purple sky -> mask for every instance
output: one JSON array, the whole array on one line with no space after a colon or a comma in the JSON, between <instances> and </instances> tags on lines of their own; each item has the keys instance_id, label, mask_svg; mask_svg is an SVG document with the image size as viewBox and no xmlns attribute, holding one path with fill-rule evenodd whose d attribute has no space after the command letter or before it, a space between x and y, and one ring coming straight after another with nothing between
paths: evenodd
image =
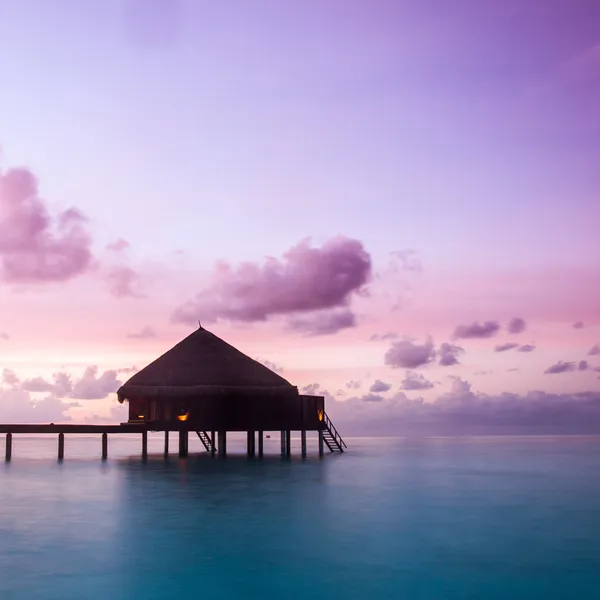
<instances>
[{"instance_id":1,"label":"purple sky","mask_svg":"<svg viewBox=\"0 0 600 600\"><path fill-rule=\"evenodd\" d=\"M52 417L105 418L111 415L116 370L143 365L188 333L198 319L248 353L281 366L284 376L300 386L317 383L336 398L394 410L396 393L434 403L452 392L456 376L470 382L469 394L517 394L524 400L533 389L565 397L600 391L597 355L586 355L600 339L600 7L596 0L442 1L327 0L228 2L157 0L7 0L0 5L0 299L0 367L11 372L0 391L0 420L33 418L46 405ZM91 399L75 393L107 373ZM55 388L53 373L69 375L71 388ZM379 395L368 391L377 381L391 387ZM28 390L25 382L38 378L47 384ZM350 380L361 380L361 391L345 388Z\"/></svg>"}]
</instances>

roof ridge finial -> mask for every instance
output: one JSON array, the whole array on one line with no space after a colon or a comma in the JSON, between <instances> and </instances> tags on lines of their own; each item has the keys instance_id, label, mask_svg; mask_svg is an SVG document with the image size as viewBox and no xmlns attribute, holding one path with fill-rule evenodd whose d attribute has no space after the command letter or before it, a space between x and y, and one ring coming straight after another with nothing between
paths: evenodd
<instances>
[{"instance_id":1,"label":"roof ridge finial","mask_svg":"<svg viewBox=\"0 0 600 600\"><path fill-rule=\"evenodd\" d=\"M202 325L201 324L200 320L198 320L198 325L199 329L203 329Z\"/></svg>"}]
</instances>

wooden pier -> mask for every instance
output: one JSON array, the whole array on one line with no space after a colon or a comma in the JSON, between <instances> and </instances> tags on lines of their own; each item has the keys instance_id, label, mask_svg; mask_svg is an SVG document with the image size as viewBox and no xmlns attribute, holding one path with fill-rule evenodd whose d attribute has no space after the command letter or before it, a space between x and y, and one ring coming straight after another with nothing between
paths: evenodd
<instances>
[{"instance_id":1,"label":"wooden pier","mask_svg":"<svg viewBox=\"0 0 600 600\"><path fill-rule=\"evenodd\" d=\"M162 426L155 422L147 424L137 422L108 425L72 424L0 424L0 434L5 434L5 460L10 461L13 454L13 436L21 434L57 434L57 458L62 461L65 456L65 436L69 434L95 434L100 436L102 461L108 459L108 434L139 434L141 438L141 458L148 458L148 432L165 432L163 456L169 456L169 432L177 432L179 438L178 457L183 458L188 457L189 433L196 434L200 439L206 452L213 456L225 457L227 453L227 431L210 432L194 431L184 427L174 428L171 423ZM318 431L318 455L323 457L325 444L331 452L343 452L347 446L327 419L323 430ZM264 431L247 431L247 457L264 458ZM281 457L291 458L291 430L284 430L280 432L281 439ZM307 458L306 430L300 430L301 458Z\"/></svg>"}]
</instances>

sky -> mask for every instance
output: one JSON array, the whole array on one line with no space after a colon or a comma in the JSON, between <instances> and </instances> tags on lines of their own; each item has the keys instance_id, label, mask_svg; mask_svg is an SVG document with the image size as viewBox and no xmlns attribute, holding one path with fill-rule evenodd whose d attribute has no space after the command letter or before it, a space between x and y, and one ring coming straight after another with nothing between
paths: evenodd
<instances>
[{"instance_id":1,"label":"sky","mask_svg":"<svg viewBox=\"0 0 600 600\"><path fill-rule=\"evenodd\" d=\"M375 433L553 430L578 431L600 426L600 57L600 8L596 0L456 0L301 0L212 3L198 0L54 0L3 0L0 13L0 422L119 421L127 417L113 393L132 374L201 325L279 372L300 389L326 395L328 410L349 429L363 427Z\"/></svg>"}]
</instances>

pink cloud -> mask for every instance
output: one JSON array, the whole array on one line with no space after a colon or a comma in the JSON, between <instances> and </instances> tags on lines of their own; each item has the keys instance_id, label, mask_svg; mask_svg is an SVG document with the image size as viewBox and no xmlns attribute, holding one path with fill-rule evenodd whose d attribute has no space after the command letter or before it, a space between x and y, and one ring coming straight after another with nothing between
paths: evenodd
<instances>
[{"instance_id":1,"label":"pink cloud","mask_svg":"<svg viewBox=\"0 0 600 600\"><path fill-rule=\"evenodd\" d=\"M499 352L504 352L518 347L519 345L518 343L508 342L506 343L497 345L494 347L494 351L498 353Z\"/></svg>"},{"instance_id":2,"label":"pink cloud","mask_svg":"<svg viewBox=\"0 0 600 600\"><path fill-rule=\"evenodd\" d=\"M558 362L551 366L547 368L544 372L546 374L560 374L577 370L577 366L575 362L558 361Z\"/></svg>"},{"instance_id":3,"label":"pink cloud","mask_svg":"<svg viewBox=\"0 0 600 600\"><path fill-rule=\"evenodd\" d=\"M460 363L458 359L459 354L464 353L464 348L459 346L445 342L440 345L437 355L439 356L439 366L452 366Z\"/></svg>"},{"instance_id":4,"label":"pink cloud","mask_svg":"<svg viewBox=\"0 0 600 600\"><path fill-rule=\"evenodd\" d=\"M288 329L311 336L328 335L334 334L344 329L351 328L356 326L356 316L351 310L347 309L322 311L311 314L306 317L300 317L292 319L288 322Z\"/></svg>"},{"instance_id":5,"label":"pink cloud","mask_svg":"<svg viewBox=\"0 0 600 600\"><path fill-rule=\"evenodd\" d=\"M433 383L428 380L421 374L417 373L413 371L407 371L404 379L401 384L401 389L406 390L422 390L429 389L433 388Z\"/></svg>"},{"instance_id":6,"label":"pink cloud","mask_svg":"<svg viewBox=\"0 0 600 600\"><path fill-rule=\"evenodd\" d=\"M8 333L4 332L0 332L0 339L5 340L3 341L7 341L10 339L10 335Z\"/></svg>"},{"instance_id":7,"label":"pink cloud","mask_svg":"<svg viewBox=\"0 0 600 600\"><path fill-rule=\"evenodd\" d=\"M573 328L577 329L581 329L584 328L584 323L581 321L575 321L577 322L573 323Z\"/></svg>"},{"instance_id":8,"label":"pink cloud","mask_svg":"<svg viewBox=\"0 0 600 600\"><path fill-rule=\"evenodd\" d=\"M148 339L156 337L156 333L153 328L149 326L146 326L139 331L140 332L132 333L128 334L127 337L133 339Z\"/></svg>"},{"instance_id":9,"label":"pink cloud","mask_svg":"<svg viewBox=\"0 0 600 600\"><path fill-rule=\"evenodd\" d=\"M595 355L600 355L600 344L596 343L597 344L594 344L590 350L589 349L588 355L592 356Z\"/></svg>"},{"instance_id":10,"label":"pink cloud","mask_svg":"<svg viewBox=\"0 0 600 600\"><path fill-rule=\"evenodd\" d=\"M28 283L63 282L78 276L89 270L92 264L91 237L86 228L87 219L75 208L66 209L52 218L44 202L38 195L38 182L29 170L22 168L8 170L0 175L0 266L4 280L10 283Z\"/></svg>"},{"instance_id":11,"label":"pink cloud","mask_svg":"<svg viewBox=\"0 0 600 600\"><path fill-rule=\"evenodd\" d=\"M106 249L112 252L120 253L127 249L131 246L128 241L122 238L119 238L114 241L106 245Z\"/></svg>"},{"instance_id":12,"label":"pink cloud","mask_svg":"<svg viewBox=\"0 0 600 600\"><path fill-rule=\"evenodd\" d=\"M497 321L485 321L484 323L474 322L468 325L460 325L455 328L454 335L455 339L489 338L496 334L501 329Z\"/></svg>"},{"instance_id":13,"label":"pink cloud","mask_svg":"<svg viewBox=\"0 0 600 600\"><path fill-rule=\"evenodd\" d=\"M353 293L359 292L371 277L371 258L359 241L342 237L337 237L324 244L321 248L311 248L307 239L286 252L282 260L268 258L264 264L244 263L235 268L224 262L220 263L215 270L211 284L191 301L175 310L172 318L174 322L194 324L199 320L210 323L220 319L249 322L265 320L274 315L302 313L347 306Z\"/></svg>"},{"instance_id":14,"label":"pink cloud","mask_svg":"<svg viewBox=\"0 0 600 600\"><path fill-rule=\"evenodd\" d=\"M377 393L381 393L389 391L392 387L391 384L384 382L380 380L376 380L371 386L369 390L370 392Z\"/></svg>"},{"instance_id":15,"label":"pink cloud","mask_svg":"<svg viewBox=\"0 0 600 600\"><path fill-rule=\"evenodd\" d=\"M509 333L516 334L523 332L526 328L526 323L523 318L515 317L508 322L507 329Z\"/></svg>"},{"instance_id":16,"label":"pink cloud","mask_svg":"<svg viewBox=\"0 0 600 600\"><path fill-rule=\"evenodd\" d=\"M123 265L110 268L107 273L106 278L109 290L112 295L117 298L132 297L136 298L143 297L139 289L140 283L140 276L135 270L127 266Z\"/></svg>"},{"instance_id":17,"label":"pink cloud","mask_svg":"<svg viewBox=\"0 0 600 600\"><path fill-rule=\"evenodd\" d=\"M531 344L523 344L518 348L518 352L531 352L535 350L536 348L536 346Z\"/></svg>"},{"instance_id":18,"label":"pink cloud","mask_svg":"<svg viewBox=\"0 0 600 600\"><path fill-rule=\"evenodd\" d=\"M416 344L408 340L403 340L395 342L387 352L384 357L385 364L394 368L415 368L426 364L432 361L435 357L435 352L432 339L428 338L424 344Z\"/></svg>"}]
</instances>

